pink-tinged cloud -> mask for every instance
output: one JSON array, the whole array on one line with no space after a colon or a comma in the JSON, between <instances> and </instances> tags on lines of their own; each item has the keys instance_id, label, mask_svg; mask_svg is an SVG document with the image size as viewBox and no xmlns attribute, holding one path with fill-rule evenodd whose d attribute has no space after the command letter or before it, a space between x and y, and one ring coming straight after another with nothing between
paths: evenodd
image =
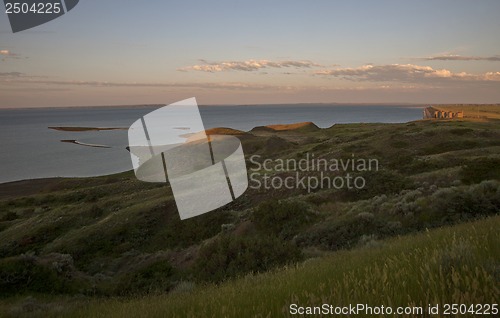
<instances>
[{"instance_id":1,"label":"pink-tinged cloud","mask_svg":"<svg viewBox=\"0 0 500 318\"><path fill-rule=\"evenodd\" d=\"M12 52L8 50L0 50L0 57L2 61L5 61L7 59L19 59L21 58L20 54L17 54Z\"/></svg>"},{"instance_id":2,"label":"pink-tinged cloud","mask_svg":"<svg viewBox=\"0 0 500 318\"><path fill-rule=\"evenodd\" d=\"M281 61L259 60L235 61L211 62L204 60L200 60L203 64L184 67L177 70L182 71L194 71L211 72L238 71L256 71L268 68L304 68L319 67L320 65L308 60L289 60Z\"/></svg>"},{"instance_id":3,"label":"pink-tinged cloud","mask_svg":"<svg viewBox=\"0 0 500 318\"><path fill-rule=\"evenodd\" d=\"M423 83L429 82L433 83L438 82L466 81L477 82L500 82L500 72L489 72L481 74L472 74L464 72L457 73L446 69L435 69L429 66L422 66L410 64L392 64L390 65L365 65L355 68L339 68L324 70L318 70L313 74L324 76L330 76L348 80L357 81L386 82L400 82Z\"/></svg>"},{"instance_id":4,"label":"pink-tinged cloud","mask_svg":"<svg viewBox=\"0 0 500 318\"><path fill-rule=\"evenodd\" d=\"M450 55L436 55L436 56L417 58L419 60L424 60L431 61L435 60L442 61L483 61L500 62L500 56L498 55L486 57L476 56L472 56Z\"/></svg>"}]
</instances>

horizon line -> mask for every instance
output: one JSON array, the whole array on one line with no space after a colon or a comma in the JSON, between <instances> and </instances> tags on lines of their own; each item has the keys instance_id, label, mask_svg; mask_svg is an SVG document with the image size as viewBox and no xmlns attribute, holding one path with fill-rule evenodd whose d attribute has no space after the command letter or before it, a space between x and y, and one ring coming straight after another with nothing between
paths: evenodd
<instances>
[{"instance_id":1,"label":"horizon line","mask_svg":"<svg viewBox=\"0 0 500 318\"><path fill-rule=\"evenodd\" d=\"M500 103L424 103L402 102L355 102L357 103L349 102L303 102L299 103L270 103L248 104L233 104L235 103L227 104L200 104L201 107L205 107L224 106L222 107L246 106L250 107L255 106L257 107L262 106L289 106L312 105L320 105L361 106L421 106L444 105L491 105L500 106ZM10 110L33 109L57 109L80 108L103 108L126 107L130 108L135 107L139 108L144 107L164 106L169 105L166 103L149 103L145 104L128 104L106 105L86 105L58 106L33 106L11 107L0 107L0 110Z\"/></svg>"}]
</instances>

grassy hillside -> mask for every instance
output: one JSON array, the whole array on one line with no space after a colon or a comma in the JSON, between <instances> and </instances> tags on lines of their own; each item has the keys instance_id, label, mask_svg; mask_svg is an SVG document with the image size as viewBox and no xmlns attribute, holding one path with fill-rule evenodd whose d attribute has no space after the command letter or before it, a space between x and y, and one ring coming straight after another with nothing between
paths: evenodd
<instances>
[{"instance_id":1,"label":"grassy hillside","mask_svg":"<svg viewBox=\"0 0 500 318\"><path fill-rule=\"evenodd\" d=\"M343 306L357 303L375 306L419 306L426 308L428 304L460 303L464 304L497 303L499 298L500 265L500 215L483 220L388 240L379 242L375 245L330 254L295 265L261 274L247 276L218 285L206 285L195 287L186 283L169 294L128 299L90 300L74 299L66 304L50 299L31 314L38 315L63 315L69 317L267 317L289 316L289 304L316 306L326 303ZM0 314L22 313L27 300L15 300L12 307L0 307ZM58 306L48 306L51 302ZM470 314L463 317L475 316Z\"/></svg>"},{"instance_id":2,"label":"grassy hillside","mask_svg":"<svg viewBox=\"0 0 500 318\"><path fill-rule=\"evenodd\" d=\"M319 306L324 302L332 304L366 303L374 305L387 304L394 306L418 305L426 307L427 303L463 303L467 304L484 303L495 303L499 301L500 263L500 216L483 221L383 242L373 246L311 260L295 267L265 274L248 277L224 284L220 287L212 286L143 300L94 302L90 304L90 308L74 315L81 317L95 316L118 317L134 315L138 317L142 315L207 317L280 316L288 310L287 305L293 303Z\"/></svg>"},{"instance_id":3,"label":"grassy hillside","mask_svg":"<svg viewBox=\"0 0 500 318\"><path fill-rule=\"evenodd\" d=\"M379 171L346 171L367 181L361 190L341 188L248 189L245 194L227 206L195 218L180 221L169 185L139 182L131 172L95 178L53 179L18 182L0 185L0 297L15 310L65 308L74 302L98 299L111 307L108 297L148 297L144 303L162 301L165 294L174 309L178 302L176 294L192 289L198 297L209 297L214 284L250 274L303 263L326 264L337 257L360 257L353 262L365 264L380 251L376 247L392 238L495 216L500 210L500 126L496 120L421 121L401 124L346 124L320 129L310 124L274 128L265 126L239 135L247 158L247 168L262 182L264 177L287 177L294 173L277 169L266 171L258 166L263 160L320 158L325 160L357 158L376 159L379 163ZM492 263L495 270L483 273L475 288L491 292L484 277L498 275L498 259ZM433 291L433 297L447 297L448 282L442 279ZM479 248L486 255L498 257L498 251L492 244ZM346 275L346 283L354 284L345 268L339 267L337 275ZM410 267L413 257L400 264L412 271L428 270ZM426 250L409 256L432 259ZM399 294L391 295L383 303L398 301ZM421 275L411 284L428 284ZM318 176L318 171L301 172L302 176ZM480 264L488 259L479 255L472 259ZM302 290L312 290L296 285L297 298ZM272 297L263 293L264 307ZM221 288L229 288L235 284L246 284L244 279ZM290 269L276 276L291 274L297 269ZM412 301L422 300L419 294L412 294ZM460 281L462 274L455 274L454 279ZM332 177L343 173L329 172ZM25 299L33 295L39 300ZM353 254L347 251L362 248ZM51 305L46 308L45 298Z\"/></svg>"}]
</instances>

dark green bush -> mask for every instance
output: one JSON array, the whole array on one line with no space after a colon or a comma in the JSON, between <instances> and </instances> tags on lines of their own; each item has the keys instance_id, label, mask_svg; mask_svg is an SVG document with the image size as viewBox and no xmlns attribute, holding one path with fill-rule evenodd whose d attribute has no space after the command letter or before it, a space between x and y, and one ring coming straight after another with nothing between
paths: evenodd
<instances>
[{"instance_id":1,"label":"dark green bush","mask_svg":"<svg viewBox=\"0 0 500 318\"><path fill-rule=\"evenodd\" d=\"M55 269L37 262L34 257L27 256L26 255L6 258L0 260L0 295L5 295L20 294L26 292L55 293L70 293L75 291L74 285L68 278L63 275L59 275Z\"/></svg>"},{"instance_id":2,"label":"dark green bush","mask_svg":"<svg viewBox=\"0 0 500 318\"><path fill-rule=\"evenodd\" d=\"M495 214L500 211L500 183L497 181L483 181L482 183L465 188L447 188L436 191L432 196L427 199L427 206L419 216L425 224L425 226L441 226L447 224L453 224L462 221Z\"/></svg>"},{"instance_id":3,"label":"dark green bush","mask_svg":"<svg viewBox=\"0 0 500 318\"><path fill-rule=\"evenodd\" d=\"M54 203L58 200L58 197L55 195L51 194L47 194L43 196L37 198L37 203L38 205L42 205Z\"/></svg>"},{"instance_id":4,"label":"dark green bush","mask_svg":"<svg viewBox=\"0 0 500 318\"><path fill-rule=\"evenodd\" d=\"M261 236L241 237L229 235L225 235L203 246L200 250L199 255L193 267L194 275L199 279L205 281L219 282L226 279L250 272L263 272L277 266L299 261L302 257L301 251L295 245L270 236Z\"/></svg>"},{"instance_id":5,"label":"dark green bush","mask_svg":"<svg viewBox=\"0 0 500 318\"><path fill-rule=\"evenodd\" d=\"M400 233L382 221L378 219L370 217L370 213L365 213L366 217L362 214L346 219L332 221L323 223L298 236L296 241L301 246L318 246L326 249L333 250L349 249L357 245L360 240L363 236L371 236L380 238Z\"/></svg>"},{"instance_id":6,"label":"dark green bush","mask_svg":"<svg viewBox=\"0 0 500 318\"><path fill-rule=\"evenodd\" d=\"M444 141L434 144L430 145L423 149L423 155L437 154L452 151L458 150L475 148L481 145L477 141L469 140L450 140L448 141Z\"/></svg>"},{"instance_id":7,"label":"dark green bush","mask_svg":"<svg viewBox=\"0 0 500 318\"><path fill-rule=\"evenodd\" d=\"M159 245L163 248L170 247L186 247L200 242L217 234L221 229L222 224L232 223L233 218L230 212L226 211L216 211L184 220L180 220L178 213L174 210L167 211L164 205L155 208L138 224L135 225L140 228L144 228L144 232L151 232L155 236L150 239L154 242L154 247Z\"/></svg>"},{"instance_id":8,"label":"dark green bush","mask_svg":"<svg viewBox=\"0 0 500 318\"><path fill-rule=\"evenodd\" d=\"M400 140L395 141L391 142L391 146L395 148L406 148L410 146L410 144L406 141Z\"/></svg>"},{"instance_id":9,"label":"dark green bush","mask_svg":"<svg viewBox=\"0 0 500 318\"><path fill-rule=\"evenodd\" d=\"M460 136L473 132L473 129L467 128L454 128L449 130L449 132L452 134Z\"/></svg>"},{"instance_id":10,"label":"dark green bush","mask_svg":"<svg viewBox=\"0 0 500 318\"><path fill-rule=\"evenodd\" d=\"M219 211L205 214L181 221L177 212L174 207L175 202L168 202L149 209L145 209L139 214L131 214L129 223L115 223L104 231L95 230L77 238L69 243L64 243L58 251L73 255L76 265L83 270L90 270L94 259L101 257L115 257L131 249L136 249L141 251L152 252L169 248L180 248L193 245L213 236L222 230L220 225L233 222L230 212ZM105 210L96 205L91 207L82 215L87 218L105 215Z\"/></svg>"},{"instance_id":11,"label":"dark green bush","mask_svg":"<svg viewBox=\"0 0 500 318\"><path fill-rule=\"evenodd\" d=\"M19 217L16 213L12 211L8 211L8 212L4 214L0 220L1 221L10 221L18 219Z\"/></svg>"},{"instance_id":12,"label":"dark green bush","mask_svg":"<svg viewBox=\"0 0 500 318\"><path fill-rule=\"evenodd\" d=\"M343 189L339 191L340 197L341 199L349 201L354 201L372 198L372 197L383 194L388 195L401 192L401 190L415 188L413 181L407 177L391 170L382 170L378 171L373 171L361 174L361 175L366 181L366 186L362 189Z\"/></svg>"},{"instance_id":13,"label":"dark green bush","mask_svg":"<svg viewBox=\"0 0 500 318\"><path fill-rule=\"evenodd\" d=\"M478 183L484 180L494 180L492 179L500 180L500 159L496 158L482 158L468 162L466 166L462 168L461 173L462 182L469 184Z\"/></svg>"},{"instance_id":14,"label":"dark green bush","mask_svg":"<svg viewBox=\"0 0 500 318\"><path fill-rule=\"evenodd\" d=\"M459 166L464 163L464 159L460 157L451 157L441 158L423 159L418 157L412 156L408 156L406 162L402 162L398 167L394 167L395 169L404 174L412 175L421 173L426 172L434 171L447 168Z\"/></svg>"},{"instance_id":15,"label":"dark green bush","mask_svg":"<svg viewBox=\"0 0 500 318\"><path fill-rule=\"evenodd\" d=\"M104 210L98 206L96 205L92 205L88 210L83 213L84 216L91 218L96 218L100 217L104 214Z\"/></svg>"},{"instance_id":16,"label":"dark green bush","mask_svg":"<svg viewBox=\"0 0 500 318\"><path fill-rule=\"evenodd\" d=\"M255 209L251 217L253 222L257 227L259 229L270 234L278 235L280 237L284 239L291 239L300 230L318 218L317 216L306 203L298 200L282 200L278 201L268 201L261 204Z\"/></svg>"},{"instance_id":17,"label":"dark green bush","mask_svg":"<svg viewBox=\"0 0 500 318\"><path fill-rule=\"evenodd\" d=\"M153 292L168 292L174 285L175 270L167 260L160 260L140 267L139 269L133 270L124 274L120 275L116 278L118 282L110 292L114 295L146 294Z\"/></svg>"}]
</instances>

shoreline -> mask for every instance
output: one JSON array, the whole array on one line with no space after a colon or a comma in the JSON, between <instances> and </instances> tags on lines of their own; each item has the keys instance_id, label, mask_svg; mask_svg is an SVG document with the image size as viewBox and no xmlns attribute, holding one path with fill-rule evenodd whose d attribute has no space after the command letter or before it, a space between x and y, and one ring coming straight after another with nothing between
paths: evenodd
<instances>
[{"instance_id":1,"label":"shoreline","mask_svg":"<svg viewBox=\"0 0 500 318\"><path fill-rule=\"evenodd\" d=\"M336 125L359 125L359 123L335 124L329 127L321 128L317 127L313 122L296 122L295 123L260 126L256 126L250 130L246 131L241 131L229 128L222 127L207 129L207 134L232 134L236 136L246 136L247 134L272 132L275 133L284 133L296 130L300 130L306 128L311 127L315 130L321 130L328 129ZM39 177L28 179L23 179L0 182L0 197L2 192L2 187L15 183L29 182L33 181L59 179L87 178L104 177L133 171L133 169L129 169L121 171L98 175L76 176L55 176ZM87 130L69 130L74 132L85 131L113 130L125 128L113 127L57 127L63 132L65 128L78 129L89 129ZM61 140L61 142L71 143L83 146L98 148L113 148L105 145L89 144L82 143L76 140ZM469 118L468 117L453 121L461 121L465 122L474 121L476 122L497 121L493 118L486 118L482 120L478 120L477 118ZM402 123L361 123L364 124L381 124L385 125L404 124L425 121L432 121L429 119L419 119ZM57 126L51 126L52 129Z\"/></svg>"},{"instance_id":2,"label":"shoreline","mask_svg":"<svg viewBox=\"0 0 500 318\"><path fill-rule=\"evenodd\" d=\"M93 127L73 126L49 126L46 128L59 131L75 132L94 131L101 131L120 130L126 130L129 128L121 127Z\"/></svg>"},{"instance_id":3,"label":"shoreline","mask_svg":"<svg viewBox=\"0 0 500 318\"><path fill-rule=\"evenodd\" d=\"M83 146L97 148L111 148L113 147L105 145L97 144L92 144L80 142L77 140L59 140L62 142L66 143L70 143Z\"/></svg>"},{"instance_id":4,"label":"shoreline","mask_svg":"<svg viewBox=\"0 0 500 318\"><path fill-rule=\"evenodd\" d=\"M211 128L206 130L207 135L218 134L227 135L243 136L257 132L263 128L269 131L280 132L292 131L296 129L302 129L309 126L314 126L315 129L329 129L327 128L318 128L313 122L298 122L294 123L277 125L257 126L248 131L242 131L225 127ZM53 176L25 179L14 180L10 181L0 182L0 199L3 195L2 194L5 190L2 188L7 187L14 186L15 183L19 184L32 182L39 183L45 180L49 182L53 180L80 178L90 178L111 176L119 174L133 171L133 169L126 170L102 175L76 176ZM69 130L74 132L87 131L94 131L103 128L95 127L62 127L52 126L48 128L64 131L65 128L78 129L89 129L87 130ZM85 146L97 148L113 148L109 146L103 145L86 144L72 139L70 140L60 140L60 142L70 143L82 146ZM104 130L114 130L119 128L108 127L104 127ZM56 127L61 129L55 129Z\"/></svg>"}]
</instances>

